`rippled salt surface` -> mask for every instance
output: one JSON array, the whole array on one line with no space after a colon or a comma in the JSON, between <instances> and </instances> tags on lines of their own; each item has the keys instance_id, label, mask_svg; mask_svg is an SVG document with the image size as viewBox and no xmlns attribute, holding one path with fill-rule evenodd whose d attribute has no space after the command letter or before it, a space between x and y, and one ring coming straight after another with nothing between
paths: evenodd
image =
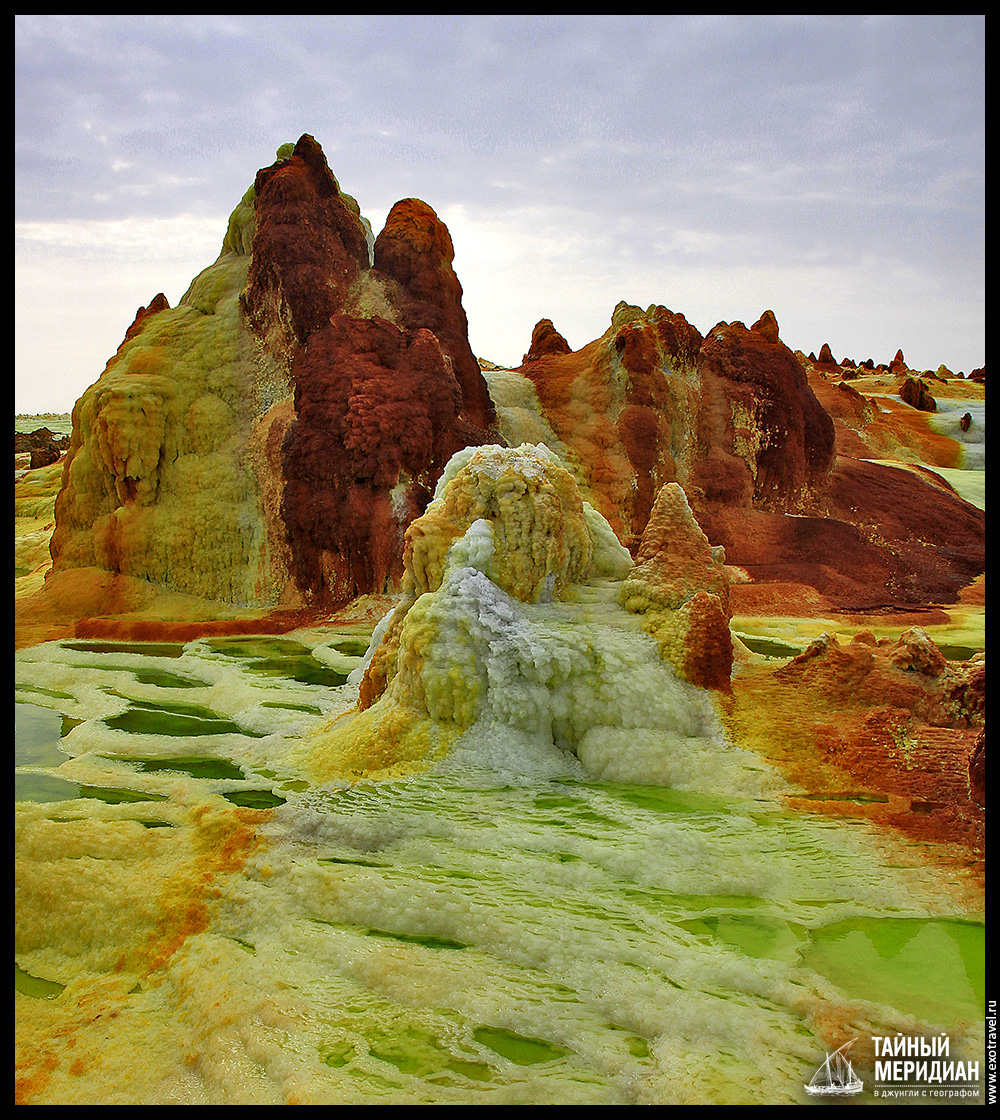
<instances>
[{"instance_id":1,"label":"rippled salt surface","mask_svg":"<svg viewBox=\"0 0 1000 1120\"><path fill-rule=\"evenodd\" d=\"M212 901L208 926L186 939L155 984L137 984L123 1007L120 1034L109 1027L107 1063L72 1082L77 1100L120 1101L406 1103L786 1103L805 1100L803 1087L825 1054L822 1027L841 1021L860 1031L945 1033L980 1051L984 925L957 909L950 890L906 847L883 844L862 823L790 814L778 802L781 783L758 759L720 744L717 767L691 758L685 788L593 781L570 755L499 730L478 729L438 769L400 781L318 789L289 763L301 734L353 703L354 687L344 682L366 643L361 635L313 634L297 639L204 640L173 648L54 642L17 654L16 818L33 845L21 889L15 983L24 1002L69 1000L80 984L101 984L117 952L113 888L129 891L127 846L114 838L140 821L154 854L141 873L168 876L187 810L202 803L272 807L265 843ZM71 893L45 893L39 882L69 883L89 876L74 922L58 912ZM135 1071L125 1084L113 1072L130 1064Z\"/></svg>"}]
</instances>

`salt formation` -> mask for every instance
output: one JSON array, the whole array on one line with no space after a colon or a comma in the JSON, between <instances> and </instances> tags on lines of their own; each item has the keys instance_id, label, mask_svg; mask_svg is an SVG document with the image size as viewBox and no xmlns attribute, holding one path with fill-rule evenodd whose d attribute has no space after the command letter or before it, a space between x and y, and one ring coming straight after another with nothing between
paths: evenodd
<instances>
[{"instance_id":1,"label":"salt formation","mask_svg":"<svg viewBox=\"0 0 1000 1120\"><path fill-rule=\"evenodd\" d=\"M145 579L209 598L249 602L277 597L270 580L269 539L259 508L258 486L245 450L254 407L264 411L281 390L263 369L251 376L251 340L241 328L238 302L250 260L228 238L217 262L198 276L176 308L169 309L162 297L140 310L123 343L101 377L77 402L73 412L73 431L56 510L56 524L51 547L57 572L96 568Z\"/></svg>"},{"instance_id":2,"label":"salt formation","mask_svg":"<svg viewBox=\"0 0 1000 1120\"><path fill-rule=\"evenodd\" d=\"M262 170L231 216L218 260L196 278L175 309L160 295L142 308L101 377L78 400L52 543L53 573L63 585L86 583L85 569L114 573L209 600L252 606L320 606L398 587L404 529L423 510L446 461L459 448L494 440L495 410L469 344L449 233L426 202L406 198L394 206L378 239L331 171L319 144L307 135L279 149L274 164Z\"/></svg>"},{"instance_id":3,"label":"salt formation","mask_svg":"<svg viewBox=\"0 0 1000 1120\"><path fill-rule=\"evenodd\" d=\"M622 585L632 561L604 518L585 502L571 474L543 444L510 450L493 446L464 450L451 459L428 509L407 531L403 599L375 634L359 687L358 711L327 726L308 743L308 767L322 778L384 777L429 764L457 745L506 743L509 749L537 748L576 756L590 773L627 780L683 782L681 759L692 745L708 749L715 733L712 705L704 693L674 673L644 629L657 636L638 614L643 588L661 631L676 612L681 640L700 634L686 598L658 595L670 583L669 557L660 556L659 582L649 579L653 560ZM674 578L691 586L691 556L672 565ZM706 577L719 581L723 569L709 549L709 565L699 584L702 596ZM728 680L732 646L719 667L700 676ZM677 661L682 673L698 659L694 653ZM659 518L661 545L671 519Z\"/></svg>"},{"instance_id":4,"label":"salt formation","mask_svg":"<svg viewBox=\"0 0 1000 1120\"><path fill-rule=\"evenodd\" d=\"M671 482L659 491L638 551L635 567L623 584L619 597L626 608L643 615L644 629L656 638L661 652L680 676L699 686L729 690L733 656L732 642L729 627L729 578L724 563L724 549L712 547L696 521L681 487Z\"/></svg>"},{"instance_id":5,"label":"salt formation","mask_svg":"<svg viewBox=\"0 0 1000 1120\"><path fill-rule=\"evenodd\" d=\"M701 528L754 583L804 589L806 601L839 609L952 601L984 568L984 516L934 481L871 460L936 453L936 466L959 467L964 443L983 447L981 415L939 419L964 438L932 432L919 409L904 423L840 381L842 366L801 359L781 341L776 316L766 310L753 325L720 322L704 336L677 311L618 302L604 335L575 352L547 318L538 321L520 369L482 371L472 352L450 235L429 204L411 197L395 203L377 237L329 167L320 145L308 134L280 149L233 211L218 260L198 276L175 309L160 295L139 310L119 350L77 404L51 544L52 578L24 615L109 614L93 590L114 576L117 598L144 602L151 587L200 599L200 610L327 611L361 596L399 592L406 530L425 510L449 457L466 447L543 442L562 458L588 501L635 556L659 493L669 483L681 485ZM900 353L893 377L907 372Z\"/></svg>"},{"instance_id":6,"label":"salt formation","mask_svg":"<svg viewBox=\"0 0 1000 1120\"><path fill-rule=\"evenodd\" d=\"M683 315L654 304L645 310L620 301L604 336L575 353L545 342L551 334L539 322L521 370L534 384L545 415L580 463L595 503L629 547L637 546L659 488L676 481L701 503L720 500L739 505L792 505L826 476L834 454L833 425L810 389L794 354L780 342L774 313L767 313L749 330L740 323L719 323L705 338Z\"/></svg>"},{"instance_id":7,"label":"salt formation","mask_svg":"<svg viewBox=\"0 0 1000 1120\"><path fill-rule=\"evenodd\" d=\"M504 425L525 432L526 399L516 397L512 377L531 382L538 404L538 431L546 424L556 436L587 497L635 555L658 493L668 482L681 485L701 528L755 584L772 585L769 594L834 610L953 601L984 568L984 516L931 478L871 460L901 459L957 468L962 460L962 445L906 418L883 415L878 403L842 384L838 365L806 360L782 342L774 313L766 310L749 329L740 321L720 322L703 336L682 314L657 305L642 309L620 301L603 336L575 351L568 351L549 321L539 321L520 369L503 380L491 371L486 375L505 407L497 407Z\"/></svg>"},{"instance_id":8,"label":"salt formation","mask_svg":"<svg viewBox=\"0 0 1000 1120\"><path fill-rule=\"evenodd\" d=\"M342 687L259 671L284 642L201 639L175 649L46 642L14 657L19 707L48 718L15 782L80 787L69 799L20 801L15 807L15 1100L35 1104L558 1104L797 1103L832 1035L949 1034L955 1060L983 1052L982 963L986 952L981 906L953 867L945 874L923 865L927 849L885 842L856 818L823 817L811 802L800 812L753 789L752 754L735 748L709 749L696 737L639 727L584 736L591 773L604 756L624 774L654 767L681 791L561 774L558 780L482 780L459 741L445 764L404 781L306 784L289 756L316 712L338 710ZM695 690L674 681L632 615L592 598L594 583L550 603L511 603L526 615L565 606L565 615L599 609L634 626L617 647L638 663L622 680L636 706L664 687L678 714ZM231 727L195 738L164 733L180 698L207 707ZM346 635L324 629L300 637L325 663ZM542 738L484 723L478 747ZM887 668L915 687L943 679ZM831 663L830 654L803 662L801 679ZM127 707L143 722L126 732L117 718ZM521 635L540 644L538 627L521 621ZM634 638L652 655L639 666Z\"/></svg>"}]
</instances>

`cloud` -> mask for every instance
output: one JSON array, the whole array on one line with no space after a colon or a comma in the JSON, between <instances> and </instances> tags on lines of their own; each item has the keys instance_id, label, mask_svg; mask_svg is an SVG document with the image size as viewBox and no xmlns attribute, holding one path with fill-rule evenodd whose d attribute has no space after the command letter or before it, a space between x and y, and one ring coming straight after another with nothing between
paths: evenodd
<instances>
[{"instance_id":1,"label":"cloud","mask_svg":"<svg viewBox=\"0 0 1000 1120\"><path fill-rule=\"evenodd\" d=\"M423 197L451 226L471 330L486 357L519 360L536 319L551 316L575 346L602 332L615 302L636 290L685 313L703 329L766 299L783 323L819 324L806 349L866 331L876 305L884 335L867 348L876 356L900 347L916 362L969 367L984 363L985 33L983 17L743 16L81 16L15 17L15 210L20 232L21 316L33 301L52 306L36 253L65 253L65 274L88 261L77 295L97 322L108 306L91 298L97 267L116 269L100 285L124 282L128 254L133 266L188 267L183 286L215 256L230 211L279 145L309 131L320 141L343 188L355 196L377 230L396 199ZM165 285L143 285L114 304L134 308ZM924 357L908 338L929 337Z\"/></svg>"},{"instance_id":2,"label":"cloud","mask_svg":"<svg viewBox=\"0 0 1000 1120\"><path fill-rule=\"evenodd\" d=\"M108 359L115 353L139 306L146 305L160 291L174 307L196 274L217 259L228 219L185 215L172 218L94 221L20 222L15 224L15 384L16 412L68 411L82 392L100 376Z\"/></svg>"},{"instance_id":3,"label":"cloud","mask_svg":"<svg viewBox=\"0 0 1000 1120\"><path fill-rule=\"evenodd\" d=\"M101 258L109 263L142 260L152 263L189 262L195 256L205 257L213 245L217 256L228 219L220 215L213 218L187 214L169 218L134 218L118 220L86 220L47 222L15 222L15 245L22 255L39 250L54 250L88 259Z\"/></svg>"}]
</instances>

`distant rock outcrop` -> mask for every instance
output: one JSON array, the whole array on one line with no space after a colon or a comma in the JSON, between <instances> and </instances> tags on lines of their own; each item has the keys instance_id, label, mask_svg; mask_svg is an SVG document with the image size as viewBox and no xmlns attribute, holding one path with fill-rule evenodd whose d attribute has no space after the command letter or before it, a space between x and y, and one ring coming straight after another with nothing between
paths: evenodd
<instances>
[{"instance_id":1,"label":"distant rock outcrop","mask_svg":"<svg viewBox=\"0 0 1000 1120\"><path fill-rule=\"evenodd\" d=\"M924 379L908 375L899 388L899 395L904 402L921 411L928 412L937 412L937 403Z\"/></svg>"},{"instance_id":2,"label":"distant rock outcrop","mask_svg":"<svg viewBox=\"0 0 1000 1120\"><path fill-rule=\"evenodd\" d=\"M33 470L56 463L63 452L68 448L70 441L68 436L57 436L45 427L40 427L29 433L15 432L14 447L15 455L29 453L29 469Z\"/></svg>"},{"instance_id":3,"label":"distant rock outcrop","mask_svg":"<svg viewBox=\"0 0 1000 1120\"><path fill-rule=\"evenodd\" d=\"M770 310L766 310L760 318L754 323L750 329L760 334L769 341L775 343L779 342L779 327L774 313Z\"/></svg>"},{"instance_id":4,"label":"distant rock outcrop","mask_svg":"<svg viewBox=\"0 0 1000 1120\"><path fill-rule=\"evenodd\" d=\"M722 323L709 332L700 348L701 402L699 417L700 455L693 472L691 492L703 491L705 501L718 500L760 508L793 509L824 481L835 459L834 424L809 386L802 366L786 346L736 323Z\"/></svg>"},{"instance_id":5,"label":"distant rock outcrop","mask_svg":"<svg viewBox=\"0 0 1000 1120\"><path fill-rule=\"evenodd\" d=\"M541 413L567 451L587 494L635 556L657 494L666 483L678 482L709 541L725 547L728 562L749 574L751 583L776 589L807 588L823 602L856 608L925 601L952 601L985 564L983 513L915 474L864 460L876 457L859 437L838 457L836 436L879 426L880 410L849 385L817 376L815 392L800 358L781 343L773 313L764 313L749 331L741 322L719 323L704 338L682 315L654 305L645 311L620 303L607 333L576 352L543 356L521 366L536 390Z\"/></svg>"},{"instance_id":6,"label":"distant rock outcrop","mask_svg":"<svg viewBox=\"0 0 1000 1120\"><path fill-rule=\"evenodd\" d=\"M571 352L571 348L564 338L555 328L550 319L542 319L534 326L528 352L523 356L522 365L546 355L555 354L566 354Z\"/></svg>"}]
</instances>

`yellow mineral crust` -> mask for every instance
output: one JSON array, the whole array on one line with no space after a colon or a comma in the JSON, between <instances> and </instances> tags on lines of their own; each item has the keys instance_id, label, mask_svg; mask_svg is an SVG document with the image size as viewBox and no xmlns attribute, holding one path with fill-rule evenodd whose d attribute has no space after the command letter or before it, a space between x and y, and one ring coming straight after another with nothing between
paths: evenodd
<instances>
[{"instance_id":1,"label":"yellow mineral crust","mask_svg":"<svg viewBox=\"0 0 1000 1120\"><path fill-rule=\"evenodd\" d=\"M274 605L281 593L283 564L272 565L272 544L250 447L256 425L274 403L287 395L288 387L257 346L244 324L238 299L247 281L246 216L239 208L217 261L198 276L175 308L164 306L138 319L100 378L77 401L52 540L54 572L95 566L203 598L247 605Z\"/></svg>"},{"instance_id":2,"label":"yellow mineral crust","mask_svg":"<svg viewBox=\"0 0 1000 1120\"><path fill-rule=\"evenodd\" d=\"M580 491L570 472L543 446L524 445L514 451L494 446L469 449L458 454L464 460L457 472L450 476L422 518L412 523L407 533L404 588L418 594L437 590L442 581L445 557L455 539L481 519L490 523L496 543L490 574L492 581L522 602L535 602L546 591L560 599L569 584L581 582L592 563L593 547Z\"/></svg>"},{"instance_id":3,"label":"yellow mineral crust","mask_svg":"<svg viewBox=\"0 0 1000 1120\"><path fill-rule=\"evenodd\" d=\"M359 689L357 710L320 729L307 742L302 763L322 780L393 776L432 763L473 728L495 728L575 753L594 754L596 741L623 729L675 727L678 712L693 703L673 693L685 687L662 661L685 667L684 640L693 630L691 610L700 618L704 590L721 568L707 542L690 557L708 558L704 573L685 573L693 599L680 610L663 609L656 619L681 619L680 656L659 658L634 615L618 604L618 587L633 563L603 517L583 501L571 475L545 446L468 448L451 459L427 513L411 524L405 553L404 599L376 630ZM702 727L701 709L695 704L691 727ZM653 579L648 601L663 589Z\"/></svg>"},{"instance_id":4,"label":"yellow mineral crust","mask_svg":"<svg viewBox=\"0 0 1000 1120\"><path fill-rule=\"evenodd\" d=\"M52 819L50 805L19 803L15 817L15 964L30 974L44 976L66 986L59 1000L35 999L16 991L15 1102L72 1103L89 1100L95 1078L104 1094L130 1093L132 1101L148 1099L173 1075L179 1042L162 1011L170 1002L171 974L190 942L209 929L213 907L262 841L258 828L272 817L270 811L204 804L188 808L160 804L164 828L147 828L127 815L130 807L66 801L59 819Z\"/></svg>"}]
</instances>

